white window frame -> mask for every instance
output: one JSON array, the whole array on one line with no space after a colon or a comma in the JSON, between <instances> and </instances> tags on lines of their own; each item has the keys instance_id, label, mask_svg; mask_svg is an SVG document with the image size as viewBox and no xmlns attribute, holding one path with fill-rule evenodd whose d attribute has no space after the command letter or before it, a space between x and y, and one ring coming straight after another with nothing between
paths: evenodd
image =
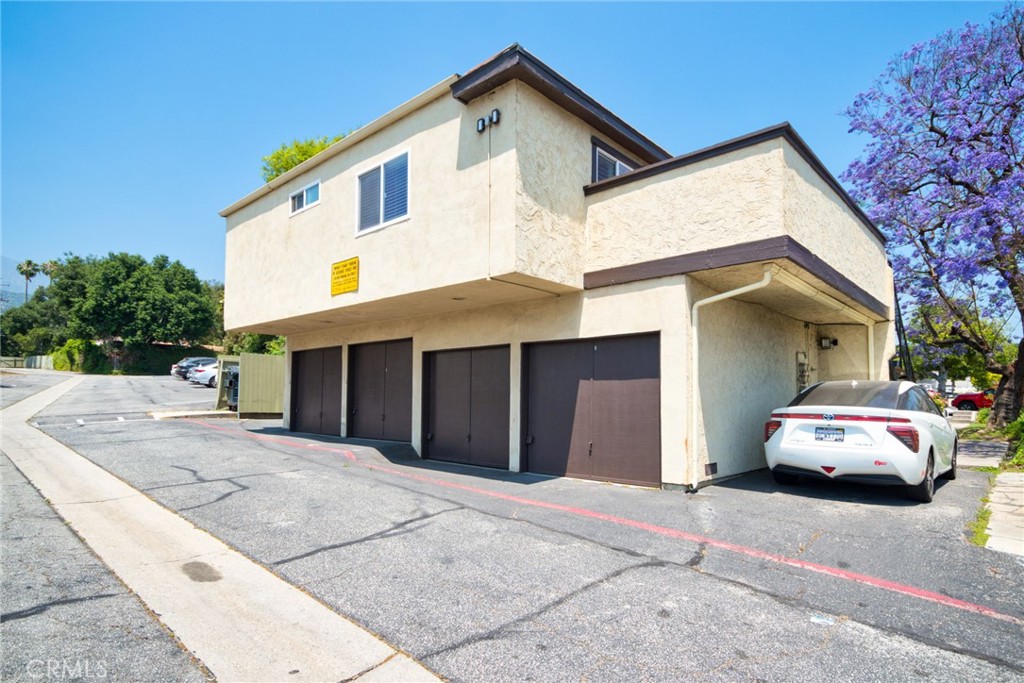
<instances>
[{"instance_id":1,"label":"white window frame","mask_svg":"<svg viewBox=\"0 0 1024 683\"><path fill-rule=\"evenodd\" d=\"M599 147L595 146L598 160L602 156L608 160L614 162L615 166L615 171L612 177L616 177L636 169L623 162L615 156L605 151Z\"/></svg>"},{"instance_id":2,"label":"white window frame","mask_svg":"<svg viewBox=\"0 0 1024 683\"><path fill-rule=\"evenodd\" d=\"M307 210L320 204L322 193L322 189L321 179L317 178L316 180L289 194L288 202L289 216L297 215ZM316 201L310 203L306 201L305 195L308 190L315 186L319 186ZM303 196L304 206L298 209L292 211L293 198L301 194Z\"/></svg>"},{"instance_id":3,"label":"white window frame","mask_svg":"<svg viewBox=\"0 0 1024 683\"><path fill-rule=\"evenodd\" d=\"M358 237L372 233L393 225L404 222L409 220L412 214L411 189L412 172L411 165L412 156L409 148L392 154L378 162L360 169L355 175L355 200L354 204L355 218L355 236ZM379 205L380 216L383 220L384 212L384 165L399 158L405 154L407 158L406 209L406 214L367 228L360 230L361 193L360 178L364 175L376 169L380 169L381 179Z\"/></svg>"}]
</instances>

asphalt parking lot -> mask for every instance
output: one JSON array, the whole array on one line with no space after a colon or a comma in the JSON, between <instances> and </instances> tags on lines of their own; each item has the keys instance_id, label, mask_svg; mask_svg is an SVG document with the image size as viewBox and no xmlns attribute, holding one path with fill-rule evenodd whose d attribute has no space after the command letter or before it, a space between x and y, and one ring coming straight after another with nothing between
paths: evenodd
<instances>
[{"instance_id":1,"label":"asphalt parking lot","mask_svg":"<svg viewBox=\"0 0 1024 683\"><path fill-rule=\"evenodd\" d=\"M689 494L515 474L411 460L405 448L382 449L287 433L274 421L194 420L152 421L146 413L213 393L171 378L94 378L88 380L35 418L41 429L288 580L313 594L452 680L930 680L1021 680L1024 676L1024 567L1013 557L968 545L963 527L973 517L988 486L988 474L964 470L956 481L942 483L932 505L911 504L898 490L816 482L780 490L763 471ZM12 639L5 621L5 660L12 654Z\"/></svg>"}]
</instances>

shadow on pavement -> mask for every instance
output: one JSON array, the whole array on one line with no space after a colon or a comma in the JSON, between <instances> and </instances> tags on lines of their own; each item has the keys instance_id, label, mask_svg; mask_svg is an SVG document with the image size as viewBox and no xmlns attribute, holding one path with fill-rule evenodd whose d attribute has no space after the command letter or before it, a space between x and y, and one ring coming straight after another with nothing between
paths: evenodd
<instances>
[{"instance_id":1,"label":"shadow on pavement","mask_svg":"<svg viewBox=\"0 0 1024 683\"><path fill-rule=\"evenodd\" d=\"M912 507L921 504L906 498L904 486L875 486L801 476L799 485L785 486L776 483L768 470L764 469L716 484L720 488L743 490L757 493L772 494L778 493L813 499L869 505L893 507ZM935 483L936 495L949 481L944 479L937 479Z\"/></svg>"},{"instance_id":2,"label":"shadow on pavement","mask_svg":"<svg viewBox=\"0 0 1024 683\"><path fill-rule=\"evenodd\" d=\"M409 442L402 442L343 437L291 431L282 427L277 424L249 427L247 431L257 434L279 438L292 438L342 446L352 446L371 450L385 461L390 463L427 471L465 475L490 481L500 481L523 485L530 485L550 480L553 476L529 473L517 473L504 470L474 465L420 458Z\"/></svg>"}]
</instances>

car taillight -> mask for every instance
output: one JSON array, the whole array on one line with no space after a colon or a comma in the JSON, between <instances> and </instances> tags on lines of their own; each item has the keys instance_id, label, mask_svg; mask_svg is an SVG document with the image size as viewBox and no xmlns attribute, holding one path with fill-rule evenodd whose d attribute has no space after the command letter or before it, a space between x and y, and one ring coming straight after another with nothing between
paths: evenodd
<instances>
[{"instance_id":1,"label":"car taillight","mask_svg":"<svg viewBox=\"0 0 1024 683\"><path fill-rule=\"evenodd\" d=\"M920 443L918 430L914 426L906 425L895 425L890 423L886 430L891 434L912 452L918 452Z\"/></svg>"},{"instance_id":2,"label":"car taillight","mask_svg":"<svg viewBox=\"0 0 1024 683\"><path fill-rule=\"evenodd\" d=\"M764 428L764 441L767 442L776 431L781 428L782 422L778 420L771 420L766 422Z\"/></svg>"}]
</instances>

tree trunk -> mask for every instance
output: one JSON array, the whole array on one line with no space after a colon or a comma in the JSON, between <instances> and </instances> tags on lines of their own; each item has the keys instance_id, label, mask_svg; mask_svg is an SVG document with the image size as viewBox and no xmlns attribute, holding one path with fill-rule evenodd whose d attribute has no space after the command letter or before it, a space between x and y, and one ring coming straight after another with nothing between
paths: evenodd
<instances>
[{"instance_id":1,"label":"tree trunk","mask_svg":"<svg viewBox=\"0 0 1024 683\"><path fill-rule=\"evenodd\" d=\"M996 389L989 424L994 427L1001 429L1014 420L1020 415L1024 404L1024 338L1018 343L1018 351L1016 359L1009 367L1007 373L1002 376Z\"/></svg>"}]
</instances>

